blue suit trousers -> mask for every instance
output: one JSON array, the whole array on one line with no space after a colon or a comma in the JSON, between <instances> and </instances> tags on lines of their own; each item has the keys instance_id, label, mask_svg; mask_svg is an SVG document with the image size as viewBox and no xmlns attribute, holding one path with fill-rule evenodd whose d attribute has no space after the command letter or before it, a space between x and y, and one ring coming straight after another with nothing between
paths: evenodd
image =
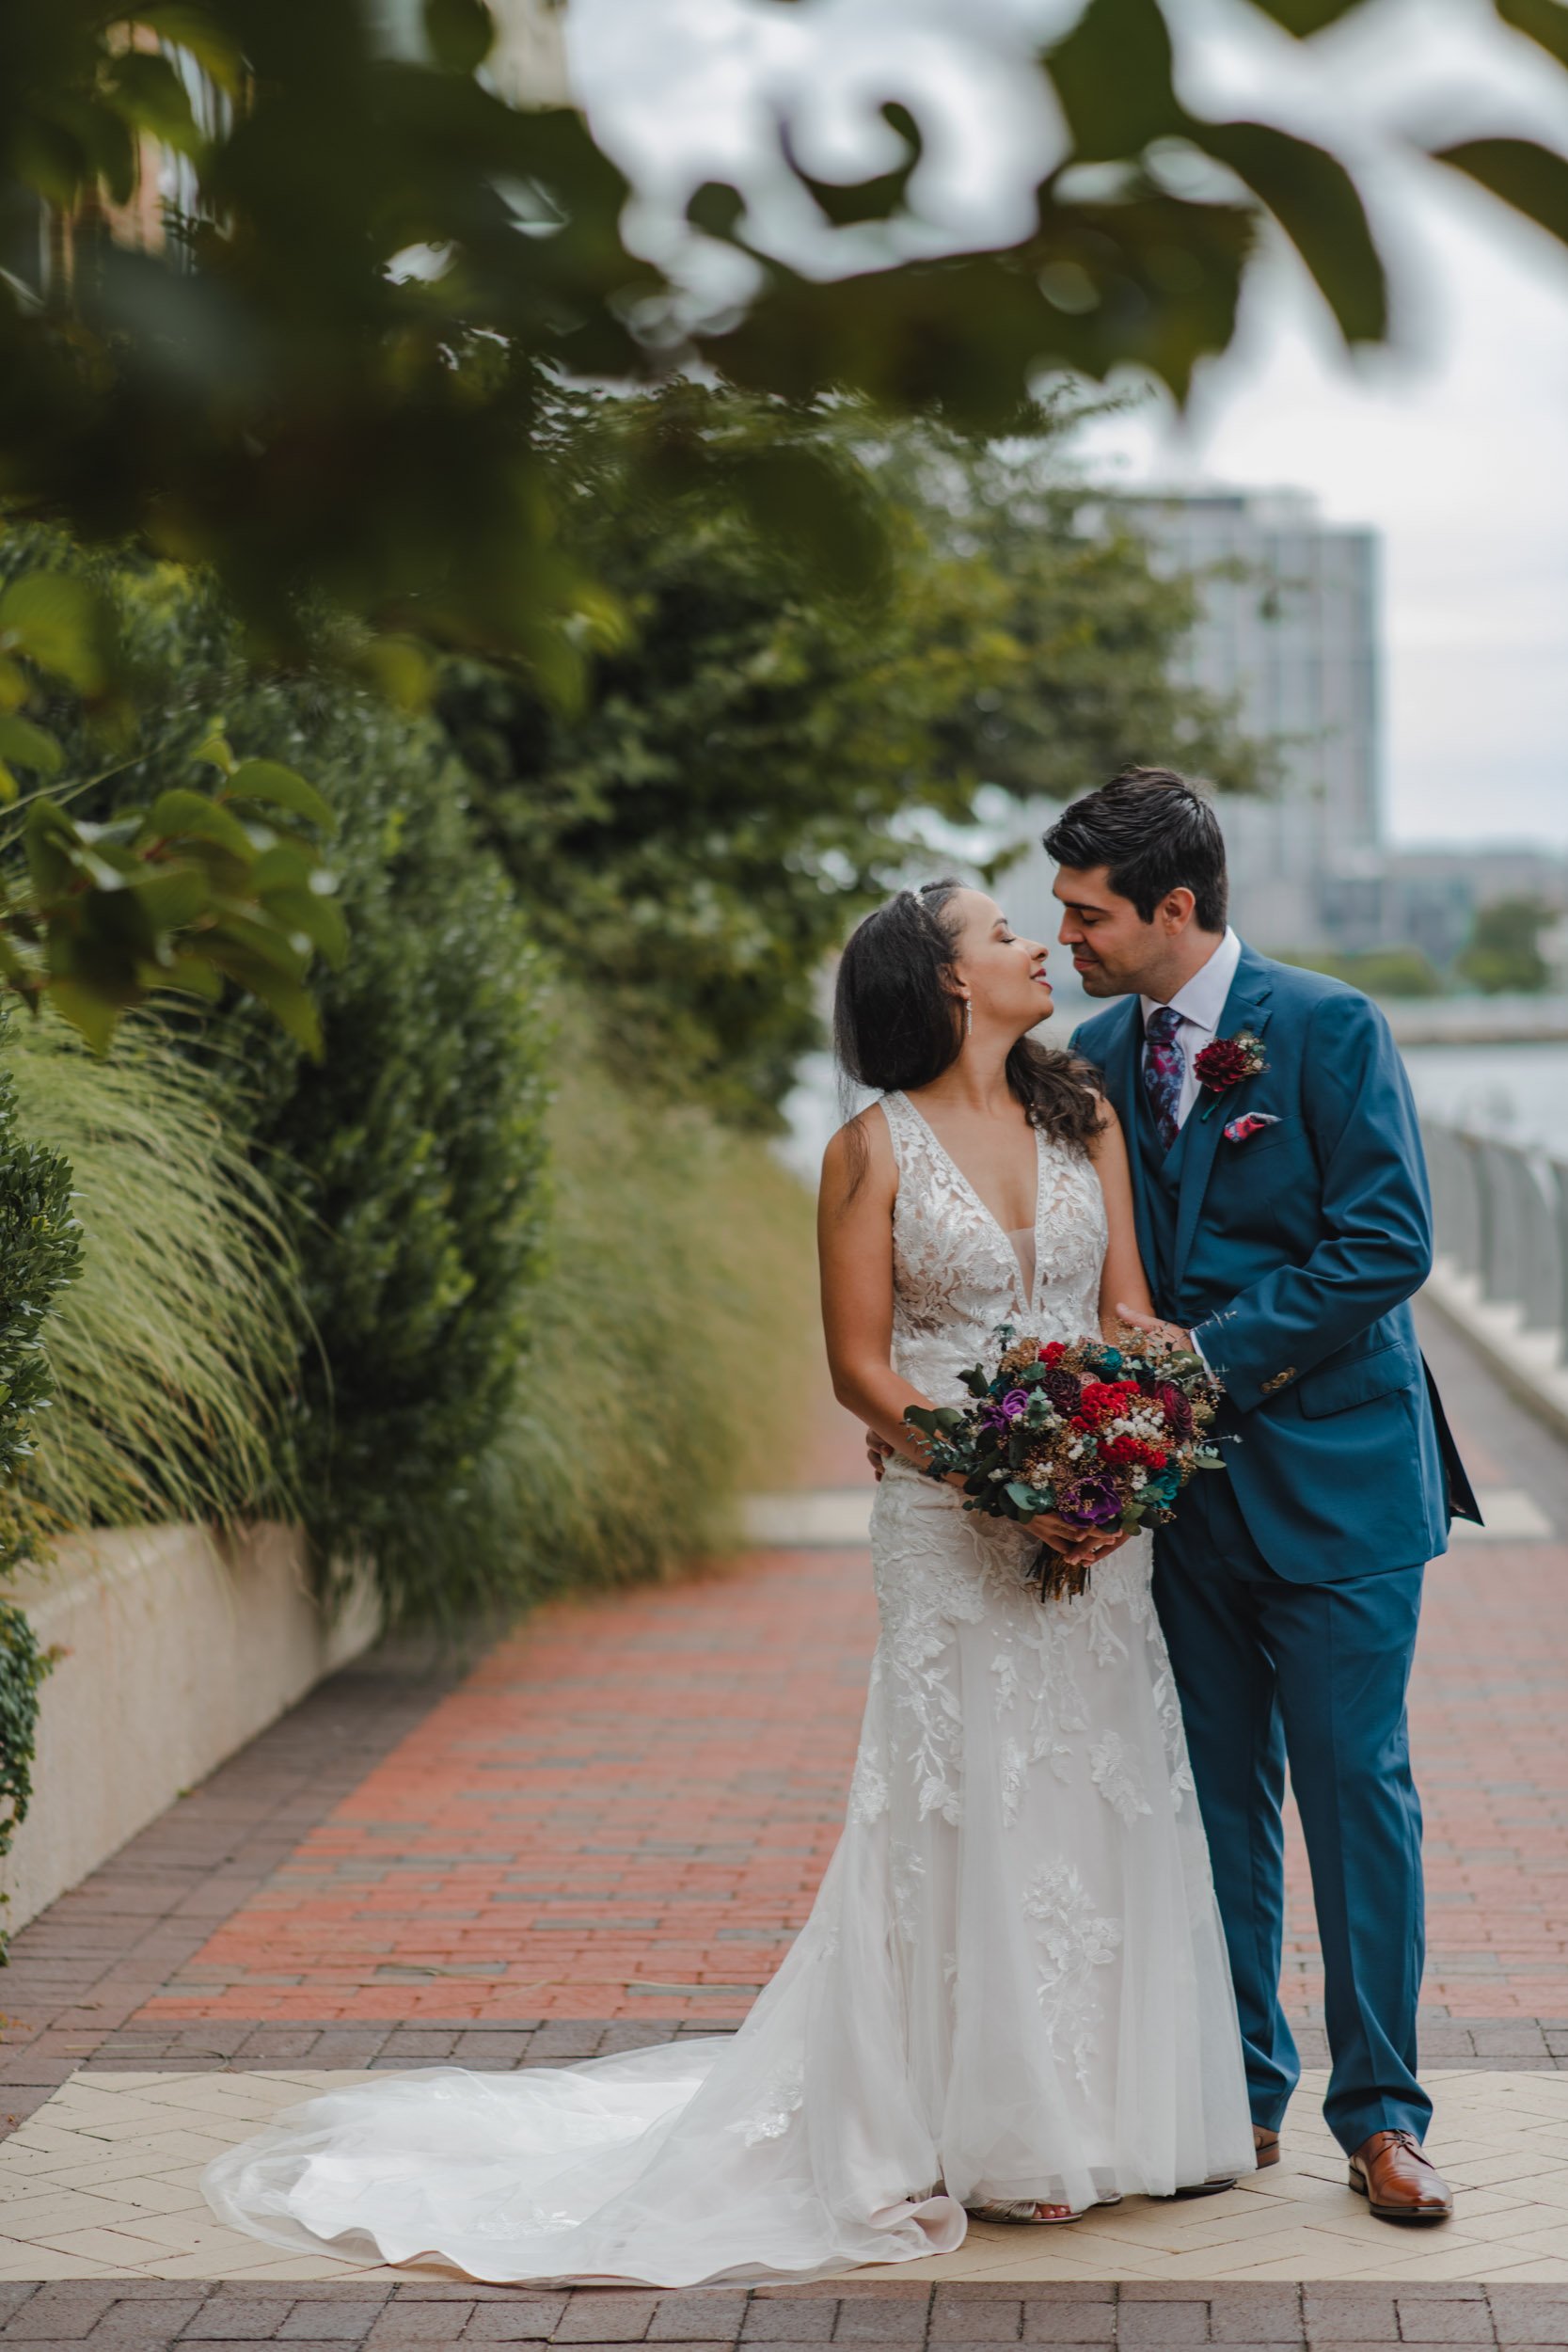
<instances>
[{"instance_id":1,"label":"blue suit trousers","mask_svg":"<svg viewBox=\"0 0 1568 2352\"><path fill-rule=\"evenodd\" d=\"M1425 2134L1432 2107L1417 2078L1417 2010L1424 1956L1420 1808L1410 1768L1405 1705L1425 1565L1313 1584L1274 1573L1249 1534L1227 1473L1201 1473L1183 1494L1177 1521L1157 1534L1154 1593L1182 1701L1191 1758L1228 1945L1255 2123L1277 2130L1299 2074L1298 2053L1279 1998L1284 1917L1282 1803L1287 1765L1307 1847L1325 1976L1325 2019L1333 2068L1323 2113L1340 2146L1351 2152L1380 2128Z\"/></svg>"}]
</instances>

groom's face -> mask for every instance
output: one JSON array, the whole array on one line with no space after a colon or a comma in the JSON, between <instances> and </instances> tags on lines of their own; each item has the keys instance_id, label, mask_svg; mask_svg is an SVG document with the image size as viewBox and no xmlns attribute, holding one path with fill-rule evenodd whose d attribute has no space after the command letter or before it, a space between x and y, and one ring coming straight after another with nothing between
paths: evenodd
<instances>
[{"instance_id":1,"label":"groom's face","mask_svg":"<svg viewBox=\"0 0 1568 2352\"><path fill-rule=\"evenodd\" d=\"M1107 868L1081 869L1059 867L1053 889L1063 910L1058 938L1069 952L1086 993L1096 997L1109 997L1146 990L1160 963L1164 936L1157 913L1154 922L1145 922L1133 902L1110 889Z\"/></svg>"}]
</instances>

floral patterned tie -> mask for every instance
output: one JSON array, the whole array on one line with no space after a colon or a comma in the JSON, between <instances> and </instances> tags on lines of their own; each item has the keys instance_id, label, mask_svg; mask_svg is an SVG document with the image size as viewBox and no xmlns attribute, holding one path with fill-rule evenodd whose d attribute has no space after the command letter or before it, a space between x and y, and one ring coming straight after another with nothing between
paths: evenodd
<instances>
[{"instance_id":1,"label":"floral patterned tie","mask_svg":"<svg viewBox=\"0 0 1568 2352\"><path fill-rule=\"evenodd\" d=\"M1177 1037L1182 1016L1170 1006L1157 1008L1147 1021L1143 1081L1156 1120L1164 1152L1170 1151L1180 1130L1179 1108L1185 1071L1185 1057Z\"/></svg>"}]
</instances>

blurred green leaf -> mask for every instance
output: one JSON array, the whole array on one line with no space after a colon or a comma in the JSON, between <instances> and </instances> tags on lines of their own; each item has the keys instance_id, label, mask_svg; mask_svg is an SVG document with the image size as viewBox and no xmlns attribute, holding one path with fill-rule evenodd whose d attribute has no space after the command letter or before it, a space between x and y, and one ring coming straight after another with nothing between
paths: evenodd
<instances>
[{"instance_id":1,"label":"blurred green leaf","mask_svg":"<svg viewBox=\"0 0 1568 2352\"><path fill-rule=\"evenodd\" d=\"M891 170L873 179L854 183L826 183L809 176L791 153L793 168L828 219L838 229L869 221L885 221L903 207L907 199L909 183L921 159L924 144L917 125L907 108L894 102L880 108L882 118L906 144L906 157Z\"/></svg>"},{"instance_id":2,"label":"blurred green leaf","mask_svg":"<svg viewBox=\"0 0 1568 2352\"><path fill-rule=\"evenodd\" d=\"M188 867L170 871L150 867L134 883L142 909L153 930L176 932L196 920L205 910L211 896L206 877L198 868Z\"/></svg>"},{"instance_id":3,"label":"blurred green leaf","mask_svg":"<svg viewBox=\"0 0 1568 2352\"><path fill-rule=\"evenodd\" d=\"M167 57L131 48L116 59L110 69L107 83L109 98L135 130L184 154L196 154L202 143L187 90Z\"/></svg>"},{"instance_id":4,"label":"blurred green leaf","mask_svg":"<svg viewBox=\"0 0 1568 2352\"><path fill-rule=\"evenodd\" d=\"M177 787L159 794L149 811L142 829L145 839L194 837L214 842L248 865L254 853L254 845L240 819L203 794Z\"/></svg>"},{"instance_id":5,"label":"blurred green leaf","mask_svg":"<svg viewBox=\"0 0 1568 2352\"><path fill-rule=\"evenodd\" d=\"M14 650L88 696L102 691L106 682L105 616L96 593L86 581L60 572L36 572L13 580L0 596L0 649Z\"/></svg>"},{"instance_id":6,"label":"blurred green leaf","mask_svg":"<svg viewBox=\"0 0 1568 2352\"><path fill-rule=\"evenodd\" d=\"M1530 141L1513 138L1486 138L1466 141L1434 152L1434 159L1467 177L1560 240L1568 244L1568 158Z\"/></svg>"},{"instance_id":7,"label":"blurred green leaf","mask_svg":"<svg viewBox=\"0 0 1568 2352\"><path fill-rule=\"evenodd\" d=\"M343 915L334 900L307 889L269 891L263 899L269 915L291 930L301 934L324 954L334 968L341 968L348 953L349 934Z\"/></svg>"},{"instance_id":8,"label":"blurred green leaf","mask_svg":"<svg viewBox=\"0 0 1568 2352\"><path fill-rule=\"evenodd\" d=\"M1382 341L1387 331L1387 295L1385 273L1358 191L1346 168L1323 150L1267 124L1240 121L1218 124L1192 122L1188 135L1207 151L1228 166L1274 214L1307 265L1349 343Z\"/></svg>"},{"instance_id":9,"label":"blurred green leaf","mask_svg":"<svg viewBox=\"0 0 1568 2352\"><path fill-rule=\"evenodd\" d=\"M330 832L336 824L335 813L318 791L293 770L274 761L251 758L240 762L228 775L227 795L284 808Z\"/></svg>"},{"instance_id":10,"label":"blurred green leaf","mask_svg":"<svg viewBox=\"0 0 1568 2352\"><path fill-rule=\"evenodd\" d=\"M231 777L238 763L232 749L220 728L215 728L203 739L192 755L196 759L215 766L227 777Z\"/></svg>"},{"instance_id":11,"label":"blurred green leaf","mask_svg":"<svg viewBox=\"0 0 1568 2352\"><path fill-rule=\"evenodd\" d=\"M1497 14L1504 23L1529 38L1564 66L1568 66L1568 8L1561 0L1495 0Z\"/></svg>"},{"instance_id":12,"label":"blurred green leaf","mask_svg":"<svg viewBox=\"0 0 1568 2352\"><path fill-rule=\"evenodd\" d=\"M62 764L62 753L57 740L42 729L21 717L0 715L0 760L28 768L41 774L57 774Z\"/></svg>"},{"instance_id":13,"label":"blurred green leaf","mask_svg":"<svg viewBox=\"0 0 1568 2352\"><path fill-rule=\"evenodd\" d=\"M1075 161L1121 160L1138 155L1149 143L1182 129L1182 110L1174 93L1171 34L1155 0L1092 0L1070 33L1046 56L1046 66L1063 105L1072 135Z\"/></svg>"},{"instance_id":14,"label":"blurred green leaf","mask_svg":"<svg viewBox=\"0 0 1568 2352\"><path fill-rule=\"evenodd\" d=\"M182 952L171 957L159 972L157 985L194 994L210 1004L220 1001L224 989L224 976L198 953Z\"/></svg>"},{"instance_id":15,"label":"blurred green leaf","mask_svg":"<svg viewBox=\"0 0 1568 2352\"><path fill-rule=\"evenodd\" d=\"M690 197L686 209L686 218L705 235L726 242L736 239L745 210L744 199L737 189L727 183L708 182L702 184Z\"/></svg>"},{"instance_id":16,"label":"blurred green leaf","mask_svg":"<svg viewBox=\"0 0 1568 2352\"><path fill-rule=\"evenodd\" d=\"M424 0L423 18L426 38L432 56L439 66L456 73L470 74L482 65L494 45L496 27L491 12L482 0Z\"/></svg>"},{"instance_id":17,"label":"blurred green leaf","mask_svg":"<svg viewBox=\"0 0 1568 2352\"><path fill-rule=\"evenodd\" d=\"M80 1034L94 1052L107 1053L123 1010L87 982L62 977L55 979L48 993L51 1005Z\"/></svg>"},{"instance_id":18,"label":"blurred green leaf","mask_svg":"<svg viewBox=\"0 0 1568 2352\"><path fill-rule=\"evenodd\" d=\"M196 0L148 0L148 5L138 5L127 12L138 24L158 34L161 39L185 51L220 88L231 97L239 94L244 79L244 54L232 32L223 24L214 10L198 5Z\"/></svg>"},{"instance_id":19,"label":"blurred green leaf","mask_svg":"<svg viewBox=\"0 0 1568 2352\"><path fill-rule=\"evenodd\" d=\"M358 665L382 694L405 710L418 711L427 708L435 687L435 669L428 650L411 637L382 634L372 639L358 653Z\"/></svg>"},{"instance_id":20,"label":"blurred green leaf","mask_svg":"<svg viewBox=\"0 0 1568 2352\"><path fill-rule=\"evenodd\" d=\"M1297 38L1307 37L1338 21L1362 4L1362 0L1252 0L1261 12Z\"/></svg>"},{"instance_id":21,"label":"blurred green leaf","mask_svg":"<svg viewBox=\"0 0 1568 2352\"><path fill-rule=\"evenodd\" d=\"M746 453L722 477L760 533L853 596L864 596L886 578L886 547L875 511L851 469L833 460L830 453L803 445Z\"/></svg>"}]
</instances>

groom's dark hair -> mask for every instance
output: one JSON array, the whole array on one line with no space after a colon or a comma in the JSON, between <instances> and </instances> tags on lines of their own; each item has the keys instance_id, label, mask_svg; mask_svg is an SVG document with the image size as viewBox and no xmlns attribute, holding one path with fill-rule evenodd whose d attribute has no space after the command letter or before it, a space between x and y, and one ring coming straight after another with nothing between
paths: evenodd
<instances>
[{"instance_id":1,"label":"groom's dark hair","mask_svg":"<svg viewBox=\"0 0 1568 2352\"><path fill-rule=\"evenodd\" d=\"M1227 881L1224 837L1211 803L1193 782L1171 769L1133 766L1071 804L1043 836L1044 850L1059 865L1081 870L1107 867L1110 889L1132 901L1146 924L1170 891L1183 886L1194 892L1196 922L1204 932L1222 932L1227 920Z\"/></svg>"}]
</instances>

